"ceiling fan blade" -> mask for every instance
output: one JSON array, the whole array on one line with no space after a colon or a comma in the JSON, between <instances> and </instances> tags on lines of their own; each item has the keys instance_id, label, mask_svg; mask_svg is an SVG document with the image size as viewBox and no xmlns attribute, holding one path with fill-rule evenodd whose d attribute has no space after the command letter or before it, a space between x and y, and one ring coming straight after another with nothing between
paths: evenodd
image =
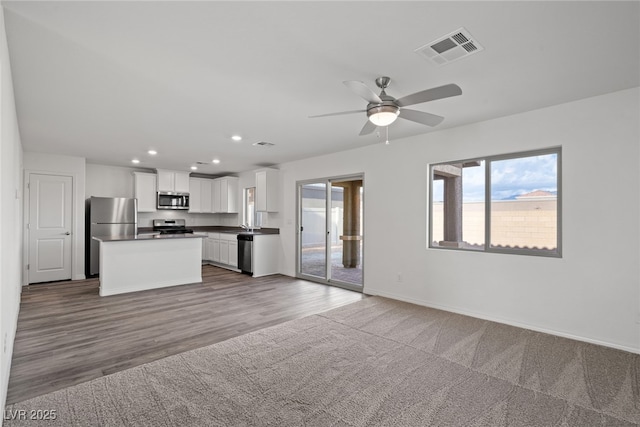
<instances>
[{"instance_id":1,"label":"ceiling fan blade","mask_svg":"<svg viewBox=\"0 0 640 427\"><path fill-rule=\"evenodd\" d=\"M381 98L361 81L345 81L342 83L355 93L370 103L382 103Z\"/></svg>"},{"instance_id":2,"label":"ceiling fan blade","mask_svg":"<svg viewBox=\"0 0 640 427\"><path fill-rule=\"evenodd\" d=\"M367 121L363 127L359 134L361 136L367 135L372 133L376 130L377 126L369 120L367 120Z\"/></svg>"},{"instance_id":3,"label":"ceiling fan blade","mask_svg":"<svg viewBox=\"0 0 640 427\"><path fill-rule=\"evenodd\" d=\"M444 119L444 117L428 113L415 110L407 109L400 109L399 117L422 124L429 126L435 126L441 123Z\"/></svg>"},{"instance_id":4,"label":"ceiling fan blade","mask_svg":"<svg viewBox=\"0 0 640 427\"><path fill-rule=\"evenodd\" d=\"M426 102L460 95L462 94L461 88L455 84L450 84L425 90L397 99L396 104L402 107Z\"/></svg>"},{"instance_id":5,"label":"ceiling fan blade","mask_svg":"<svg viewBox=\"0 0 640 427\"><path fill-rule=\"evenodd\" d=\"M365 110L350 110L352 111L347 111L332 113L324 114L320 115L308 116L308 118L316 118L334 116L350 114L357 113L362 113L367 111Z\"/></svg>"}]
</instances>

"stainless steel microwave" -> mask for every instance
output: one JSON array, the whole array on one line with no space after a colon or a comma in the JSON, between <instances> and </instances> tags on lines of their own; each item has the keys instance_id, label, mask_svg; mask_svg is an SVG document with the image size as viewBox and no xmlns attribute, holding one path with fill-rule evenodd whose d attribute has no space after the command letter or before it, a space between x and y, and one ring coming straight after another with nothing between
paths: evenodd
<instances>
[{"instance_id":1,"label":"stainless steel microwave","mask_svg":"<svg viewBox=\"0 0 640 427\"><path fill-rule=\"evenodd\" d=\"M185 210L189 209L189 193L162 192L157 192L157 209L171 209L178 210L180 209Z\"/></svg>"}]
</instances>

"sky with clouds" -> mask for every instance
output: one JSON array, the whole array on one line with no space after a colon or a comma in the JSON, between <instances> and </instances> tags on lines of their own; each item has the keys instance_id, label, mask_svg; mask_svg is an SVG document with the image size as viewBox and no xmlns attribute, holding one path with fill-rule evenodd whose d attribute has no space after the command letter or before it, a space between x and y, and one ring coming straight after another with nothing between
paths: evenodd
<instances>
[{"instance_id":1,"label":"sky with clouds","mask_svg":"<svg viewBox=\"0 0 640 427\"><path fill-rule=\"evenodd\" d=\"M505 200L512 199L519 195L536 190L541 190L553 192L557 192L557 153L548 154L505 160L494 160L491 164L491 194L492 200ZM481 166L463 168L463 202L484 201L484 189L485 185L484 170L484 160ZM434 181L433 192L433 201L443 201L442 186L442 180Z\"/></svg>"}]
</instances>

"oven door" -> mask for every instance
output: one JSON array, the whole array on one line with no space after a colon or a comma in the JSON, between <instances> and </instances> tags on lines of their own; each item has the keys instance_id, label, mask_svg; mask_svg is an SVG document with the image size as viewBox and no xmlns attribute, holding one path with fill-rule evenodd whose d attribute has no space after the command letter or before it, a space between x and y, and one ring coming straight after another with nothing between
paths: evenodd
<instances>
[{"instance_id":1,"label":"oven door","mask_svg":"<svg viewBox=\"0 0 640 427\"><path fill-rule=\"evenodd\" d=\"M157 209L180 209L185 210L189 209L189 193L169 193L157 192Z\"/></svg>"}]
</instances>

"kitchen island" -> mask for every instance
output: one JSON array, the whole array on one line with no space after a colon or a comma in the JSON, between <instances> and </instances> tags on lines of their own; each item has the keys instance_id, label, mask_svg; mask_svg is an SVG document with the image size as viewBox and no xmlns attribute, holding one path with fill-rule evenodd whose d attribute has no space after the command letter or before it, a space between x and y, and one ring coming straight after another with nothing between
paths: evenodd
<instances>
[{"instance_id":1,"label":"kitchen island","mask_svg":"<svg viewBox=\"0 0 640 427\"><path fill-rule=\"evenodd\" d=\"M202 282L201 268L202 240L207 235L197 234L159 234L155 233L118 236L93 237L100 242L100 296L105 296L192 283Z\"/></svg>"}]
</instances>

